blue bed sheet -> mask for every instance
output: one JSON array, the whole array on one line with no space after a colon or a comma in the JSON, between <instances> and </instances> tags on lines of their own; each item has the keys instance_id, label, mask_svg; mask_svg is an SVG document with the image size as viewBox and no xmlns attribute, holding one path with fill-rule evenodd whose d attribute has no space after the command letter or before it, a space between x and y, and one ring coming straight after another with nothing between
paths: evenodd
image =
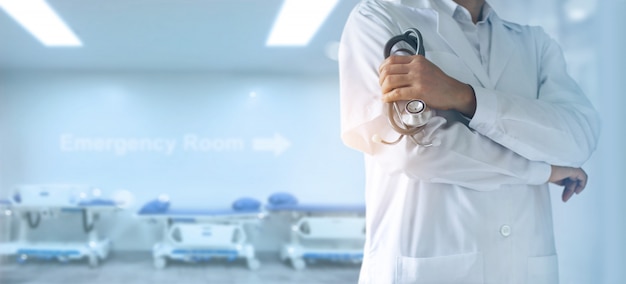
<instances>
[{"instance_id":1,"label":"blue bed sheet","mask_svg":"<svg viewBox=\"0 0 626 284\"><path fill-rule=\"evenodd\" d=\"M268 204L265 208L270 211L291 211L317 213L365 213L365 204L331 204L299 203L297 198L291 194L286 192L278 192L271 195L268 199Z\"/></svg>"},{"instance_id":2,"label":"blue bed sheet","mask_svg":"<svg viewBox=\"0 0 626 284\"><path fill-rule=\"evenodd\" d=\"M295 211L300 212L323 213L365 213L365 205L361 204L288 204L284 205L267 205L266 209L270 211Z\"/></svg>"},{"instance_id":3,"label":"blue bed sheet","mask_svg":"<svg viewBox=\"0 0 626 284\"><path fill-rule=\"evenodd\" d=\"M246 197L240 198L234 201L230 208L171 208L169 200L155 199L145 204L138 213L139 215L172 216L202 216L206 217L215 216L227 216L248 215L262 212L261 211L261 203L253 198Z\"/></svg>"}]
</instances>

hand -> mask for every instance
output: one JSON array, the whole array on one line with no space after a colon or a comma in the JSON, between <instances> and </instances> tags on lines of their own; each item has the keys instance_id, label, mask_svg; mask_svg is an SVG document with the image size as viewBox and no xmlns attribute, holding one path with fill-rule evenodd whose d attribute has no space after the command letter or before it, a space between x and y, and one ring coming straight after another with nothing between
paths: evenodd
<instances>
[{"instance_id":1,"label":"hand","mask_svg":"<svg viewBox=\"0 0 626 284\"><path fill-rule=\"evenodd\" d=\"M548 182L563 186L564 186L564 190L562 194L562 198L563 202L567 202L573 195L574 193L578 194L583 191L587 183L588 176L585 171L580 168L576 168L557 166L552 166L552 171Z\"/></svg>"},{"instance_id":2,"label":"hand","mask_svg":"<svg viewBox=\"0 0 626 284\"><path fill-rule=\"evenodd\" d=\"M417 55L415 56L390 56L383 62L379 68L379 83L382 89L384 102L390 102L404 100L420 99L424 101L426 105L432 108L444 110L456 110L469 117L473 117L476 107L476 99L473 90L470 86L459 81L447 75L438 67L422 56Z\"/></svg>"}]
</instances>

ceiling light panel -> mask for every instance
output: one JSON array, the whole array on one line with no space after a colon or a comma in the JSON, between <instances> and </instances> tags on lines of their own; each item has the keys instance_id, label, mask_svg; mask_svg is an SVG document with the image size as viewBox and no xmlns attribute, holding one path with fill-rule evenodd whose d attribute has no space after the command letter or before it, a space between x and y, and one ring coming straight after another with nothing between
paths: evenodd
<instances>
[{"instance_id":1,"label":"ceiling light panel","mask_svg":"<svg viewBox=\"0 0 626 284\"><path fill-rule=\"evenodd\" d=\"M0 0L0 7L16 21L41 42L45 45L51 47L60 46L73 47L82 46L82 42L48 4L45 0Z\"/></svg>"},{"instance_id":2,"label":"ceiling light panel","mask_svg":"<svg viewBox=\"0 0 626 284\"><path fill-rule=\"evenodd\" d=\"M338 0L285 0L265 45L270 46L306 46L316 33L330 14L338 2Z\"/></svg>"}]
</instances>

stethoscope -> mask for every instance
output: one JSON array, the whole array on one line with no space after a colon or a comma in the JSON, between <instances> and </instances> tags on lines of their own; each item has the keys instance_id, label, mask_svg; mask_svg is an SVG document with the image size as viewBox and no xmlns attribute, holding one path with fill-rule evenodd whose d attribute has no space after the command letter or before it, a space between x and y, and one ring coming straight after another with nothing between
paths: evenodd
<instances>
[{"instance_id":1,"label":"stethoscope","mask_svg":"<svg viewBox=\"0 0 626 284\"><path fill-rule=\"evenodd\" d=\"M432 146L432 142L424 143L417 140L414 135L420 132L430 119L432 115L431 111L422 100L411 100L407 102L403 112L401 112L398 102L386 103L385 113L387 116L390 126L401 135L396 140L391 142L383 140L379 135L374 135L371 139L375 142L390 145L397 144L404 136L408 136L412 141L419 145L427 147ZM425 56L425 52L422 35L417 28L409 28L402 34L391 38L386 44L384 48L384 57L387 58L391 55L393 47L402 41L409 45L412 49L404 48L397 48L394 53L402 52L412 55L420 55Z\"/></svg>"}]
</instances>

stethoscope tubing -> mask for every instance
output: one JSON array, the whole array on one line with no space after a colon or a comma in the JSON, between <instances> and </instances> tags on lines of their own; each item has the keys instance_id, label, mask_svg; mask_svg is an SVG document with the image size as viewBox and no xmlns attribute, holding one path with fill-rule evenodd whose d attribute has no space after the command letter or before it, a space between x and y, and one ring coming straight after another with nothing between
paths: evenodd
<instances>
[{"instance_id":1,"label":"stethoscope tubing","mask_svg":"<svg viewBox=\"0 0 626 284\"><path fill-rule=\"evenodd\" d=\"M412 55L418 55L425 56L425 50L423 42L423 38L420 31L415 28L409 28L403 34L392 37L386 44L384 48L384 57L385 59L389 57L394 46L400 42L405 42L411 46L414 50L404 49L399 49L398 51L406 52ZM412 36L411 34L415 34L417 36Z\"/></svg>"}]
</instances>

